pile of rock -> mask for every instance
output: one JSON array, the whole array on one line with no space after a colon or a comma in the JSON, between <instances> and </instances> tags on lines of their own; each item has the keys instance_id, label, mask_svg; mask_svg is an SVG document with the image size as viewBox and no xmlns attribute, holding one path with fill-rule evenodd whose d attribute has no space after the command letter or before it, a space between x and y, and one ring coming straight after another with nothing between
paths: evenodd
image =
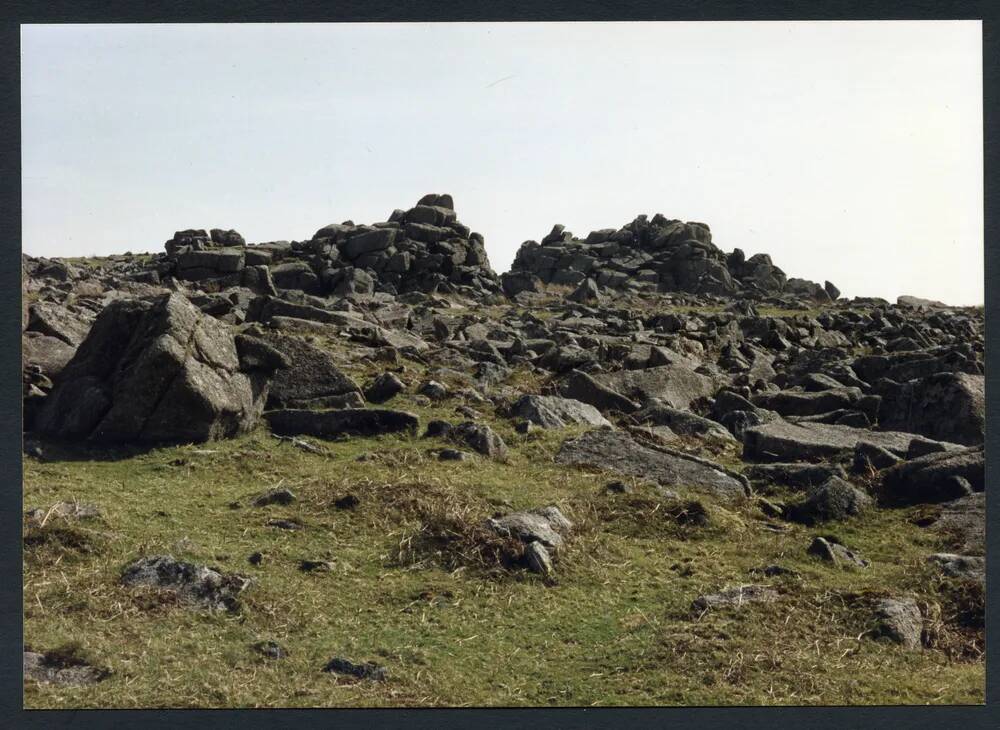
<instances>
[{"instance_id":1,"label":"pile of rock","mask_svg":"<svg viewBox=\"0 0 1000 730\"><path fill-rule=\"evenodd\" d=\"M649 219L644 214L618 230L608 229L593 231L584 239L576 238L560 224L539 242L527 240L519 249L511 270L502 277L504 291L511 297L523 291L538 291L545 284L581 286L591 279L596 286L616 290L624 289L723 295L772 295L787 293L797 298L826 302L839 297L839 290L827 281L825 287L803 279L787 278L766 253L747 258L739 248L728 255L713 244L709 225L697 222L682 222L657 214ZM576 296L585 296L582 288Z\"/></svg>"},{"instance_id":2,"label":"pile of rock","mask_svg":"<svg viewBox=\"0 0 1000 730\"><path fill-rule=\"evenodd\" d=\"M482 236L458 221L451 195L427 194L408 210L395 210L387 221L362 226L351 221L323 226L307 241L280 241L248 246L236 231L181 230L166 244L167 260L160 274L170 273L183 280L200 281L212 280L216 287L243 286L260 293L274 294L276 290L299 290L311 295L333 295L422 292L498 293L500 280L490 267Z\"/></svg>"}]
</instances>

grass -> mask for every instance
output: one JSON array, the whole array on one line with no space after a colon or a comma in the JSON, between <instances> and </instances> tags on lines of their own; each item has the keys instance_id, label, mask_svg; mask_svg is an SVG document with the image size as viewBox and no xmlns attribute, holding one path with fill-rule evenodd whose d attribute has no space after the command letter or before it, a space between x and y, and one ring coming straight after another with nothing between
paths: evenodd
<instances>
[{"instance_id":1,"label":"grass","mask_svg":"<svg viewBox=\"0 0 1000 730\"><path fill-rule=\"evenodd\" d=\"M230 441L112 454L67 451L50 461L25 458L25 508L76 499L100 505L101 518L76 522L54 517L41 526L26 523L24 535L24 641L38 652L69 646L112 674L86 688L26 683L25 705L32 708L113 707L231 707L981 703L984 697L982 594L968 585L933 575L925 555L946 548L942 538L912 523L920 509L882 510L842 524L771 532L754 505L728 506L678 487L679 499L667 499L635 479L631 494L605 494L611 474L559 466L552 460L562 441L581 432L580 428L520 434L488 404L472 403L510 446L509 461L440 462L434 452L448 444L438 439L396 436L323 443L325 455L307 453L260 430ZM161 553L253 577L236 614L193 611L162 591L120 587L120 570L137 555ZM477 527L487 516L555 503L576 525L568 545L556 555L555 575L546 579L519 569L517 547L491 538ZM936 619L932 648L914 651L865 637L871 600L886 593L914 595ZM776 603L695 615L690 602L701 594L752 581L771 583L782 595ZM831 533L874 563L868 570L840 570L804 553L813 535ZM333 656L387 666L388 682L356 680L320 671ZM387 405L456 422L456 398L435 405L406 394ZM280 485L298 496L290 505L251 506L254 495ZM384 365L351 358L340 351L351 375L362 385ZM289 652L284 660L265 659L252 645L273 639ZM795 570L798 577L762 578L749 571L773 563ZM428 369L408 360L403 378L415 386ZM266 525L273 518L297 520L306 528L290 532ZM537 376L518 371L509 380L524 388L538 388ZM302 572L302 560L330 561L332 571ZM259 567L247 562L253 552L264 554Z\"/></svg>"}]
</instances>

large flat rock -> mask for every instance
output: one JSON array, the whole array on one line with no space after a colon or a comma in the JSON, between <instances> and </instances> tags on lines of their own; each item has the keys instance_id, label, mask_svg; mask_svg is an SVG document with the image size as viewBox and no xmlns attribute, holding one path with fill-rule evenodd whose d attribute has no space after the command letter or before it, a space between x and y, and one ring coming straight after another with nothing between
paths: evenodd
<instances>
[{"instance_id":1,"label":"large flat rock","mask_svg":"<svg viewBox=\"0 0 1000 730\"><path fill-rule=\"evenodd\" d=\"M404 431L415 432L419 424L419 418L412 413L383 409L349 409L316 411L296 409L286 409L265 412L264 416L274 433L285 436L306 435L327 439L350 435L359 436L370 436Z\"/></svg>"},{"instance_id":2,"label":"large flat rock","mask_svg":"<svg viewBox=\"0 0 1000 730\"><path fill-rule=\"evenodd\" d=\"M710 378L679 364L672 364L638 370L626 370L613 373L595 375L593 379L616 392L641 403L654 398L659 399L675 408L688 409L695 400L712 396L717 388L715 383Z\"/></svg>"},{"instance_id":3,"label":"large flat rock","mask_svg":"<svg viewBox=\"0 0 1000 730\"><path fill-rule=\"evenodd\" d=\"M707 461L663 449L642 445L623 432L600 429L590 431L577 438L564 442L555 458L556 463L600 468L617 474L653 480L663 486L674 488L686 487L708 492L727 500L742 500L746 495L744 483L720 466Z\"/></svg>"},{"instance_id":4,"label":"large flat rock","mask_svg":"<svg viewBox=\"0 0 1000 730\"><path fill-rule=\"evenodd\" d=\"M877 431L847 426L805 422L794 424L781 419L772 422L747 428L744 433L744 458L748 460L771 461L795 461L831 458L851 453L860 441L877 445L900 457L905 457L911 441L919 437L914 434L894 431Z\"/></svg>"}]
</instances>

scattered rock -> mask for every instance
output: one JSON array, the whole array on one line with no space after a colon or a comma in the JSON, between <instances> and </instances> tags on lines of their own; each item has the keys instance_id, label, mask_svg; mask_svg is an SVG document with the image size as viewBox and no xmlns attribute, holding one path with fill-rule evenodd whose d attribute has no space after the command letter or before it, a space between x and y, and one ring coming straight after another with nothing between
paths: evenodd
<instances>
[{"instance_id":1,"label":"scattered rock","mask_svg":"<svg viewBox=\"0 0 1000 730\"><path fill-rule=\"evenodd\" d=\"M254 506L261 507L274 504L285 505L291 504L296 498L293 492L287 489L273 489L263 493L256 497L253 501Z\"/></svg>"},{"instance_id":2,"label":"scattered rock","mask_svg":"<svg viewBox=\"0 0 1000 730\"><path fill-rule=\"evenodd\" d=\"M121 583L126 586L144 585L170 590L189 603L213 610L237 611L239 607L238 595L249 585L250 580L244 576L222 573L215 569L175 560L170 554L138 558L128 565L122 573Z\"/></svg>"},{"instance_id":3,"label":"scattered rock","mask_svg":"<svg viewBox=\"0 0 1000 730\"><path fill-rule=\"evenodd\" d=\"M860 514L870 509L873 503L871 497L844 480L836 477L832 477L821 485L810 488L804 501L786 507L785 514L788 519L809 525L825 521L840 521Z\"/></svg>"},{"instance_id":4,"label":"scattered rock","mask_svg":"<svg viewBox=\"0 0 1000 730\"><path fill-rule=\"evenodd\" d=\"M779 595L775 590L767 586L753 585L743 585L726 589L717 593L702 595L695 599L692 604L692 609L699 613L707 610L728 607L741 608L751 603L764 602L772 602L778 599Z\"/></svg>"},{"instance_id":5,"label":"scattered rock","mask_svg":"<svg viewBox=\"0 0 1000 730\"><path fill-rule=\"evenodd\" d=\"M515 402L511 409L511 416L522 418L543 428L550 429L562 428L569 424L586 424L594 426L611 426L610 422L606 420L594 406L573 399L551 396L525 395Z\"/></svg>"},{"instance_id":6,"label":"scattered rock","mask_svg":"<svg viewBox=\"0 0 1000 730\"><path fill-rule=\"evenodd\" d=\"M378 376L364 392L365 397L369 402L380 404L386 402L405 390L405 385L401 379L393 373L389 372L385 372Z\"/></svg>"},{"instance_id":7,"label":"scattered rock","mask_svg":"<svg viewBox=\"0 0 1000 730\"><path fill-rule=\"evenodd\" d=\"M885 598L877 601L874 610L875 626L870 634L874 637L884 637L909 649L920 647L922 633L923 621L921 612L915 600L911 598Z\"/></svg>"},{"instance_id":8,"label":"scattered rock","mask_svg":"<svg viewBox=\"0 0 1000 730\"><path fill-rule=\"evenodd\" d=\"M273 641L268 640L257 642L252 645L253 650L268 659L275 660L283 659L288 656L287 650L277 643Z\"/></svg>"},{"instance_id":9,"label":"scattered rock","mask_svg":"<svg viewBox=\"0 0 1000 730\"><path fill-rule=\"evenodd\" d=\"M953 500L985 489L985 459L983 450L974 448L948 452L934 453L901 463L885 471L882 480L883 490L888 497L906 504L933 503Z\"/></svg>"},{"instance_id":10,"label":"scattered rock","mask_svg":"<svg viewBox=\"0 0 1000 730\"><path fill-rule=\"evenodd\" d=\"M572 524L554 505L536 510L513 513L500 518L491 518L487 523L489 527L499 534L516 538L525 543L539 542L546 547L559 548L563 543L563 535L572 529Z\"/></svg>"},{"instance_id":11,"label":"scattered rock","mask_svg":"<svg viewBox=\"0 0 1000 730\"><path fill-rule=\"evenodd\" d=\"M866 560L831 537L815 537L806 552L841 567L860 567L865 568L870 566L870 561Z\"/></svg>"},{"instance_id":12,"label":"scattered rock","mask_svg":"<svg viewBox=\"0 0 1000 730\"><path fill-rule=\"evenodd\" d=\"M334 566L332 562L321 560L301 560L299 566L300 571L305 572L331 572Z\"/></svg>"},{"instance_id":13,"label":"scattered rock","mask_svg":"<svg viewBox=\"0 0 1000 730\"><path fill-rule=\"evenodd\" d=\"M372 662L367 662L356 664L346 659L338 657L334 657L325 666L323 670L325 672L341 674L351 676L360 679L366 679L376 681L384 681L388 679L388 670L384 667Z\"/></svg>"},{"instance_id":14,"label":"scattered rock","mask_svg":"<svg viewBox=\"0 0 1000 730\"><path fill-rule=\"evenodd\" d=\"M937 565L944 574L950 577L968 578L981 581L985 580L985 558L981 556L972 556L947 553L937 553L929 556L928 561Z\"/></svg>"},{"instance_id":15,"label":"scattered rock","mask_svg":"<svg viewBox=\"0 0 1000 730\"><path fill-rule=\"evenodd\" d=\"M40 683L67 686L77 686L94 684L107 678L111 673L109 669L93 666L79 656L77 650L56 650L45 654L26 649L23 653L23 676L25 681L31 680Z\"/></svg>"},{"instance_id":16,"label":"scattered rock","mask_svg":"<svg viewBox=\"0 0 1000 730\"><path fill-rule=\"evenodd\" d=\"M452 427L448 433L451 438L467 445L477 452L493 459L502 460L507 459L507 447L503 439L488 426L467 421Z\"/></svg>"}]
</instances>

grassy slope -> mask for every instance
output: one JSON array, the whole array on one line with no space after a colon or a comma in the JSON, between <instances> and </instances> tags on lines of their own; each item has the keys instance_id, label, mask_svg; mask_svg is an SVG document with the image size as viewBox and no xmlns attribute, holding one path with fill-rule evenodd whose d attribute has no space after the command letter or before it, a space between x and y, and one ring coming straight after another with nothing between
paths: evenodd
<instances>
[{"instance_id":1,"label":"grassy slope","mask_svg":"<svg viewBox=\"0 0 1000 730\"><path fill-rule=\"evenodd\" d=\"M726 509L700 497L711 510L708 527L680 526L668 515L669 504L641 485L635 495L602 495L608 474L559 466L551 460L563 439L579 430L518 435L487 406L474 404L512 447L510 462L440 462L428 451L445 445L436 439L388 437L325 444L327 455L309 455L263 431L225 442L159 449L114 460L25 460L25 507L44 507L62 499L96 502L104 511L103 521L50 526L50 542L25 548L25 642L40 651L78 642L84 654L115 673L101 684L76 689L27 684L24 700L29 707L139 707L516 705L968 703L983 700L983 658L949 651L970 641L944 627L938 649L913 651L858 636L867 629L865 600L888 593L909 593L944 609L955 586L931 575L925 555L945 547L938 538L907 521L919 510L886 510L846 524L773 533L753 506ZM422 546L422 526L447 511L473 518L555 503L579 528L558 562L556 580L461 565ZM254 577L239 615L207 614L171 604L159 595L117 585L122 566L138 555L163 553ZM778 603L695 616L689 607L696 595L754 581L770 583L783 593ZM812 535L831 532L874 562L869 570L841 571L804 554ZM350 681L319 671L333 655L387 665L391 679L384 683ZM454 399L428 408L403 395L389 405L456 422ZM280 484L299 496L290 506L252 507L249 497ZM379 367L351 357L350 350L318 338L338 350L352 374L362 383ZM801 579L751 577L748 570L775 562L800 571ZM276 640L290 651L280 662L262 659L249 647L266 638ZM331 560L333 572L306 574L297 569L300 559ZM307 529L291 532L264 525L272 517L297 517ZM332 502L350 492L362 500L355 510L337 509ZM526 391L538 388L533 375L513 377ZM266 555L260 567L248 565L247 556L258 549ZM408 363L405 378L415 383L422 368ZM53 539L64 526L67 546Z\"/></svg>"}]
</instances>

